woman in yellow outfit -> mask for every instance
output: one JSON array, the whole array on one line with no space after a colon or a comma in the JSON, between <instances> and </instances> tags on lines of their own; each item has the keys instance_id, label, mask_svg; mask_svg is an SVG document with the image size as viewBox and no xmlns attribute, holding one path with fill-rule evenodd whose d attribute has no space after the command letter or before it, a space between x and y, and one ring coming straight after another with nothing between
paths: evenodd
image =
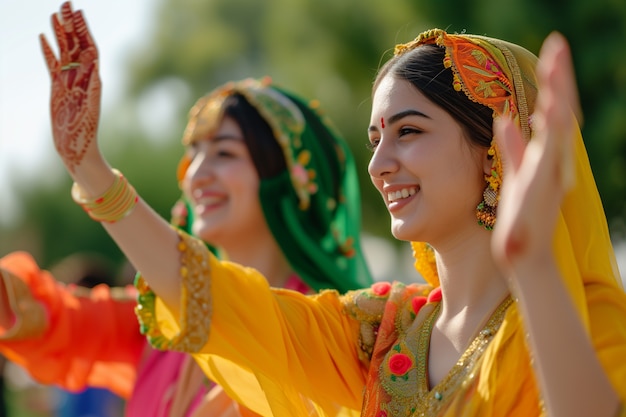
<instances>
[{"instance_id":1,"label":"woman in yellow outfit","mask_svg":"<svg viewBox=\"0 0 626 417\"><path fill-rule=\"evenodd\" d=\"M626 400L626 295L622 289L604 215L575 117L579 105L567 42L557 33L547 38L538 58L517 45L481 36L449 34L437 29L424 32L411 42L399 45L374 82L369 138L373 153L368 172L390 211L393 236L413 243L417 268L429 283L422 285L378 283L369 288L343 294L330 290L311 296L269 287L259 272L216 259L200 241L170 227L141 200L123 177L111 169L96 146L97 67L92 41L80 15L73 15L74 26L68 24L58 60L44 41L44 50L53 80L52 113L67 115L53 120L54 145L75 182L73 198L104 226L142 275L136 286L145 294L138 309L146 335L156 347L192 352L206 374L245 406L265 416L334 415L342 410L360 410L363 416L617 416Z\"/></svg>"}]
</instances>

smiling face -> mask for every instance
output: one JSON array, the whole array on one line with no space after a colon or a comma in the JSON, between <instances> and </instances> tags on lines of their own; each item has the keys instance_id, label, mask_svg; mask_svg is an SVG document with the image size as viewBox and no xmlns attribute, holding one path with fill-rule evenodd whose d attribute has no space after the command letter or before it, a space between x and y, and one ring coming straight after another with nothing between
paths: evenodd
<instances>
[{"instance_id":1,"label":"smiling face","mask_svg":"<svg viewBox=\"0 0 626 417\"><path fill-rule=\"evenodd\" d=\"M259 198L259 176L252 161L249 151L244 141L242 130L233 118L225 116L214 133L208 138L194 141L188 148L187 155L191 162L186 172L182 185L183 191L191 203L194 214L193 233L210 244L226 248L242 240L271 235L263 214Z\"/></svg>"},{"instance_id":2,"label":"smiling face","mask_svg":"<svg viewBox=\"0 0 626 417\"><path fill-rule=\"evenodd\" d=\"M448 113L428 99L408 81L387 74L377 86L374 94L369 133L369 139L374 151L368 169L373 183L381 194L391 215L393 235L398 239L412 241L425 241L435 245L467 230L480 229L476 224L475 209L481 199L484 186L483 173L488 167L486 152L470 145L459 123Z\"/></svg>"}]
</instances>

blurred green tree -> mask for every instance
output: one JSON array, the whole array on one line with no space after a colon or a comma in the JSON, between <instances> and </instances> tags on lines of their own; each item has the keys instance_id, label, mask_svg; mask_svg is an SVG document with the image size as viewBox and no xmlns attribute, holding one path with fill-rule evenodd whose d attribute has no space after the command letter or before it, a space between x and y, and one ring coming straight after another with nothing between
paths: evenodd
<instances>
[{"instance_id":1,"label":"blurred green tree","mask_svg":"<svg viewBox=\"0 0 626 417\"><path fill-rule=\"evenodd\" d=\"M101 136L112 162L123 169L144 198L167 218L171 206L179 194L174 176L176 164L182 152L179 139L186 122L186 113L196 99L227 80L270 75L275 82L308 98L320 99L322 106L349 142L356 156L361 179L365 231L389 238L388 216L367 175L366 127L369 119L371 85L377 69L392 51L395 44L408 41L425 29L438 26L452 32L464 31L502 38L521 44L537 54L544 37L553 29L564 33L572 45L585 121L584 135L600 192L614 233L623 234L626 212L626 55L621 53L626 36L626 2L619 0L583 1L503 0L398 0L391 2L368 0L263 0L161 0L157 17L143 44L132 53L128 63L130 81L127 95L113 113L105 115ZM72 247L86 247L122 258L106 234L72 203L68 195L68 181L50 188L22 187L23 219L10 230L2 231L10 244L0 244L1 253L20 248L38 251L44 263L51 263L69 252ZM162 119L159 112L165 99L170 116ZM155 130L162 140L150 139ZM170 125L159 130L164 120Z\"/></svg>"}]
</instances>

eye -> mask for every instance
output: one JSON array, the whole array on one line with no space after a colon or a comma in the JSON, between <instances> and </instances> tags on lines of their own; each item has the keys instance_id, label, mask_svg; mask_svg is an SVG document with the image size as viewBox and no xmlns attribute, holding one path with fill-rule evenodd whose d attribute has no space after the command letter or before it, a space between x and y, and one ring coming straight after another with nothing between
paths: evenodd
<instances>
[{"instance_id":1,"label":"eye","mask_svg":"<svg viewBox=\"0 0 626 417\"><path fill-rule=\"evenodd\" d=\"M380 139L370 139L365 145L368 150L372 152L374 152L376 149L380 141Z\"/></svg>"},{"instance_id":2,"label":"eye","mask_svg":"<svg viewBox=\"0 0 626 417\"><path fill-rule=\"evenodd\" d=\"M401 128L400 128L398 133L400 137L411 134L418 134L423 133L423 130L411 127L403 127Z\"/></svg>"},{"instance_id":3,"label":"eye","mask_svg":"<svg viewBox=\"0 0 626 417\"><path fill-rule=\"evenodd\" d=\"M230 159L244 157L247 151L246 145L242 141L236 140L223 140L217 143L213 149L213 155L218 158L226 159Z\"/></svg>"},{"instance_id":4,"label":"eye","mask_svg":"<svg viewBox=\"0 0 626 417\"><path fill-rule=\"evenodd\" d=\"M220 151L219 149L216 153L217 156L223 158L231 158L237 156L232 152L228 150L222 149Z\"/></svg>"}]
</instances>

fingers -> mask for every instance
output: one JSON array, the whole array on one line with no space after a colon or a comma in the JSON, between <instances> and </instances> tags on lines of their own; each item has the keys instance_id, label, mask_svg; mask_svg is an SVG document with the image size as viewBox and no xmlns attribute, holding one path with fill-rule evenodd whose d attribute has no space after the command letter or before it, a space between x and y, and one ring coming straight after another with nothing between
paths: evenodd
<instances>
[{"instance_id":1,"label":"fingers","mask_svg":"<svg viewBox=\"0 0 626 417\"><path fill-rule=\"evenodd\" d=\"M74 23L74 13L72 10L70 2L64 2L61 7L61 13L63 28L65 35L67 50L69 57L69 62L78 62L80 51L80 45L76 33Z\"/></svg>"},{"instance_id":2,"label":"fingers","mask_svg":"<svg viewBox=\"0 0 626 417\"><path fill-rule=\"evenodd\" d=\"M95 43L90 33L82 12L80 10L74 13L74 24L76 31L81 50L85 50L89 48L96 48Z\"/></svg>"},{"instance_id":3,"label":"fingers","mask_svg":"<svg viewBox=\"0 0 626 417\"><path fill-rule=\"evenodd\" d=\"M538 81L540 86L539 95L537 101L537 139L545 148L545 155L557 169L556 174L561 186L565 191L573 185L575 175L573 141L575 125L574 112L580 113L580 107L571 57L568 45L563 36L557 33L552 33L545 41L540 53L540 59L537 70Z\"/></svg>"},{"instance_id":4,"label":"fingers","mask_svg":"<svg viewBox=\"0 0 626 417\"><path fill-rule=\"evenodd\" d=\"M494 135L502 155L503 167L505 171L504 175L510 175L517 172L522 162L525 146L524 140L521 132L513 120L507 117L500 117L494 120Z\"/></svg>"},{"instance_id":5,"label":"fingers","mask_svg":"<svg viewBox=\"0 0 626 417\"><path fill-rule=\"evenodd\" d=\"M582 124L582 114L572 59L570 49L566 39L558 32L552 32L546 39L543 44L539 55L540 61L538 68L538 76L541 84L543 77L549 77L552 73L555 87L557 87L563 102L568 104L580 124Z\"/></svg>"},{"instance_id":6,"label":"fingers","mask_svg":"<svg viewBox=\"0 0 626 417\"><path fill-rule=\"evenodd\" d=\"M56 58L44 35L40 34L39 38L42 52L49 72L52 78L59 72L59 63Z\"/></svg>"},{"instance_id":7,"label":"fingers","mask_svg":"<svg viewBox=\"0 0 626 417\"><path fill-rule=\"evenodd\" d=\"M54 13L51 17L52 26L59 49L59 62L61 66L65 65L70 62L70 60L67 45L67 40L65 35L65 31L59 17L58 13Z\"/></svg>"},{"instance_id":8,"label":"fingers","mask_svg":"<svg viewBox=\"0 0 626 417\"><path fill-rule=\"evenodd\" d=\"M46 38L41 35L40 42L46 62L51 75L65 73L64 81L66 85L71 85L75 82L82 84L88 81L94 66L97 66L98 55L96 46L90 33L81 10L73 11L70 2L64 2L59 12L51 15L52 26L59 49L59 56L57 60Z\"/></svg>"},{"instance_id":9,"label":"fingers","mask_svg":"<svg viewBox=\"0 0 626 417\"><path fill-rule=\"evenodd\" d=\"M88 32L85 21L80 11L74 12L72 10L70 2L65 2L61 6L60 13L54 13L51 17L52 25L59 49L59 62L62 69L71 63L79 62L82 51L90 46L95 46Z\"/></svg>"}]
</instances>

